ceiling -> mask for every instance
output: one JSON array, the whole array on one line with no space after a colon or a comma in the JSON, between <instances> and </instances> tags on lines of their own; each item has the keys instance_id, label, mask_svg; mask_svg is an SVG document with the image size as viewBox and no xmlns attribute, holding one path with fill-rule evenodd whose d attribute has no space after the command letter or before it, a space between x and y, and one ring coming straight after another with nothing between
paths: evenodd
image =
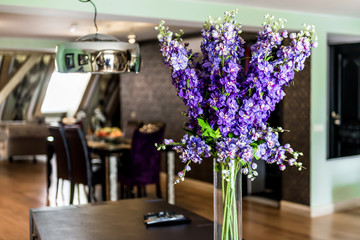
<instances>
[{"instance_id":1,"label":"ceiling","mask_svg":"<svg viewBox=\"0 0 360 240\"><path fill-rule=\"evenodd\" d=\"M360 0L296 0L198 0L196 1L211 2L220 2L234 5L238 4L238 5L255 7L264 8L284 10L296 11L312 13L318 13L332 15L345 16L360 17Z\"/></svg>"},{"instance_id":2,"label":"ceiling","mask_svg":"<svg viewBox=\"0 0 360 240\"><path fill-rule=\"evenodd\" d=\"M92 16L88 14L78 16L55 13L30 13L12 11L8 9L0 9L0 29L1 37L19 37L42 38L54 39L73 40L81 36L91 33L95 33ZM329 0L304 0L300 1L290 0L285 1L283 0L188 0L191 1L218 2L236 5L242 5L274 9L320 13L326 14L347 16L360 17L360 0L343 0L339 1ZM97 23L100 33L113 35L123 41L127 41L127 37L130 31L135 32L137 41L143 41L157 38L154 23L106 20L100 13L98 16ZM196 33L200 32L200 28L192 27L181 27L187 33ZM176 26L170 26L172 30L176 32L180 27Z\"/></svg>"},{"instance_id":3,"label":"ceiling","mask_svg":"<svg viewBox=\"0 0 360 240\"><path fill-rule=\"evenodd\" d=\"M97 32L92 18L84 18L72 17L40 15L27 14L9 13L0 13L0 27L1 37L18 37L43 38L54 39L73 40L84 35ZM130 32L135 33L137 41L143 41L157 38L156 37L157 33L154 28L157 24L142 22L119 21L103 20L101 18L100 14L96 22L100 33L112 35L118 38L122 41L128 41L127 37ZM196 33L200 32L200 28L186 27L187 28L182 27L183 30L188 33ZM176 32L181 28L177 26L172 26L172 30Z\"/></svg>"}]
</instances>

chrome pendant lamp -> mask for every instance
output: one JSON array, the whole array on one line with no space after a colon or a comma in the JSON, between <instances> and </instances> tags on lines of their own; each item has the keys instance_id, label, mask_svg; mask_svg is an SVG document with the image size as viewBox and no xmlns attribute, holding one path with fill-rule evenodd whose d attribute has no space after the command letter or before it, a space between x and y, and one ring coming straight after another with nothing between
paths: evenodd
<instances>
[{"instance_id":1,"label":"chrome pendant lamp","mask_svg":"<svg viewBox=\"0 0 360 240\"><path fill-rule=\"evenodd\" d=\"M131 44L126 42L122 42L113 36L98 33L98 28L96 23L97 11L95 4L90 0L78 0L81 2L89 2L93 5L95 10L94 23L96 29L96 33L83 36L75 40L75 42L69 42L57 45L56 50L56 65L57 71L63 73L85 72L90 72L94 74L119 73L132 72L138 73L140 70L141 57L140 59L140 49L138 43Z\"/></svg>"}]
</instances>

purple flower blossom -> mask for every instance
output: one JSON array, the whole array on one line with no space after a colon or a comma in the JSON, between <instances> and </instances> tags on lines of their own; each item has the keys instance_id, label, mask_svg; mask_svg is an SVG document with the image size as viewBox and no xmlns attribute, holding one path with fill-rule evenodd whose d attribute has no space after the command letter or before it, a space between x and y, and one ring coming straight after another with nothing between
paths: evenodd
<instances>
[{"instance_id":1,"label":"purple flower blossom","mask_svg":"<svg viewBox=\"0 0 360 240\"><path fill-rule=\"evenodd\" d=\"M293 166L295 164L296 160L292 158L288 160L288 164L291 166Z\"/></svg>"},{"instance_id":2,"label":"purple flower blossom","mask_svg":"<svg viewBox=\"0 0 360 240\"><path fill-rule=\"evenodd\" d=\"M287 168L286 167L284 164L280 164L282 165L279 165L279 169L282 171L283 171Z\"/></svg>"},{"instance_id":3,"label":"purple flower blossom","mask_svg":"<svg viewBox=\"0 0 360 240\"><path fill-rule=\"evenodd\" d=\"M164 139L164 143L167 145L174 143L175 142L171 139Z\"/></svg>"},{"instance_id":4,"label":"purple flower blossom","mask_svg":"<svg viewBox=\"0 0 360 240\"><path fill-rule=\"evenodd\" d=\"M281 35L283 38L287 38L288 37L288 33L287 30L284 30L281 34Z\"/></svg>"},{"instance_id":5,"label":"purple flower blossom","mask_svg":"<svg viewBox=\"0 0 360 240\"><path fill-rule=\"evenodd\" d=\"M257 164L256 163L252 163L251 166L251 168L255 170L256 168L257 170Z\"/></svg>"}]
</instances>

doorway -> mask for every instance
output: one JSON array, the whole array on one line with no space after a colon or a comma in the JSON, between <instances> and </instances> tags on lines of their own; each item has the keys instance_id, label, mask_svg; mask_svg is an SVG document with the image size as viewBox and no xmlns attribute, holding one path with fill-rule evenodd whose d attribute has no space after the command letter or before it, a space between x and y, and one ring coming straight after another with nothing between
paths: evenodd
<instances>
[{"instance_id":1,"label":"doorway","mask_svg":"<svg viewBox=\"0 0 360 240\"><path fill-rule=\"evenodd\" d=\"M360 154L360 69L360 43L351 43L353 44L330 45L330 98L329 121L329 137L328 158L335 158L356 155Z\"/></svg>"}]
</instances>

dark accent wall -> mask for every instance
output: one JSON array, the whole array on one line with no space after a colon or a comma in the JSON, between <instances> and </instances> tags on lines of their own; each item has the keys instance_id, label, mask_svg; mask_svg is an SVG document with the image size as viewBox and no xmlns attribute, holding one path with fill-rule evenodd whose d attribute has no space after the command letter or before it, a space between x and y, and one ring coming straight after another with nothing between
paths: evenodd
<instances>
[{"instance_id":1,"label":"dark accent wall","mask_svg":"<svg viewBox=\"0 0 360 240\"><path fill-rule=\"evenodd\" d=\"M180 140L185 133L183 129L186 119L181 113L187 109L182 101L178 96L171 79L170 70L165 68L158 43L154 41L140 44L142 61L140 73L136 74L130 73L121 75L121 120L123 127L127 120L140 120L144 122L157 121L162 121L166 123L165 138L171 138L175 140ZM194 178L210 182L212 182L212 160L206 160L199 166L193 165L188 177ZM176 171L182 170L184 164L179 160L176 161Z\"/></svg>"},{"instance_id":2,"label":"dark accent wall","mask_svg":"<svg viewBox=\"0 0 360 240\"><path fill-rule=\"evenodd\" d=\"M171 138L180 139L184 133L182 127L186 119L181 114L186 109L182 101L177 95L176 91L171 82L170 70L165 68L160 51L159 45L155 42L148 42L140 45L142 61L141 66L141 70L139 74L131 73L121 75L121 107L122 113L121 119L123 127L127 120L140 120L145 122L154 121L162 121L166 123L166 127L165 138Z\"/></svg>"},{"instance_id":3,"label":"dark accent wall","mask_svg":"<svg viewBox=\"0 0 360 240\"><path fill-rule=\"evenodd\" d=\"M282 127L291 131L288 133L286 132L282 134L282 143L290 143L294 150L303 152L304 156L300 157L299 159L306 168L306 169L299 172L296 167L289 167L282 173L282 199L288 201L306 205L310 205L310 125L310 62L309 58L306 62L304 70L295 74L294 83L295 84L285 89L286 95L283 101L282 110Z\"/></svg>"}]
</instances>

